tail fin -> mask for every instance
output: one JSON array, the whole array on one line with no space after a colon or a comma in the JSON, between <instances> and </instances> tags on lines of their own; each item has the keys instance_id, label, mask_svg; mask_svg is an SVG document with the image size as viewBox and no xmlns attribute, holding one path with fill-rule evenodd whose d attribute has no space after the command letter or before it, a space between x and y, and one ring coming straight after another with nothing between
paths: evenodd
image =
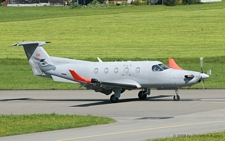
<instances>
[{"instance_id":1,"label":"tail fin","mask_svg":"<svg viewBox=\"0 0 225 141\"><path fill-rule=\"evenodd\" d=\"M55 68L55 67L51 60L49 55L47 53L42 47L44 45L51 42L42 42L36 41L38 42L21 42L11 45L14 46L23 46L25 52L29 63L32 68L34 75L38 76L51 77L46 74L46 72L50 70L54 70Z\"/></svg>"}]
</instances>

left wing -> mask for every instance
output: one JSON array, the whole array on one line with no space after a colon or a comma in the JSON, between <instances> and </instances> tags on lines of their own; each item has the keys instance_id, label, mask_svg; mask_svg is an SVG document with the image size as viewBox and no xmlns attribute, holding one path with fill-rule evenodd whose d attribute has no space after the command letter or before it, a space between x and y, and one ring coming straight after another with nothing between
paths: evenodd
<instances>
[{"instance_id":1,"label":"left wing","mask_svg":"<svg viewBox=\"0 0 225 141\"><path fill-rule=\"evenodd\" d=\"M75 81L83 83L94 84L100 84L98 85L102 86L119 87L128 89L132 89L141 88L141 85L140 84L133 80L127 79L116 79L101 81L96 80L98 79L92 78L85 78L79 75L77 72L73 70L69 70L71 74Z\"/></svg>"}]
</instances>

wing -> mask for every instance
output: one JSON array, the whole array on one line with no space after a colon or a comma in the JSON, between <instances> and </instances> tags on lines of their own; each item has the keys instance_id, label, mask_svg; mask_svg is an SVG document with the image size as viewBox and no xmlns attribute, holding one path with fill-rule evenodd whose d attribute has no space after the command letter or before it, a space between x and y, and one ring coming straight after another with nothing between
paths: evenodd
<instances>
[{"instance_id":1,"label":"wing","mask_svg":"<svg viewBox=\"0 0 225 141\"><path fill-rule=\"evenodd\" d=\"M169 58L168 61L169 67L174 69L183 70L183 68L179 67L174 60L175 59Z\"/></svg>"},{"instance_id":2,"label":"wing","mask_svg":"<svg viewBox=\"0 0 225 141\"><path fill-rule=\"evenodd\" d=\"M134 80L126 79L112 79L114 80L109 80L101 81L100 84L102 85L115 87L119 87L129 89L134 89L141 88L141 85L135 81Z\"/></svg>"},{"instance_id":3,"label":"wing","mask_svg":"<svg viewBox=\"0 0 225 141\"><path fill-rule=\"evenodd\" d=\"M98 81L97 79L93 78L85 78L81 76L75 71L73 70L69 70L71 74L75 81L82 83L91 84L95 84L99 85L99 87L105 86L112 87L119 87L127 89L132 89L141 88L141 85L140 84L133 80L127 79L114 79L110 80Z\"/></svg>"}]
</instances>

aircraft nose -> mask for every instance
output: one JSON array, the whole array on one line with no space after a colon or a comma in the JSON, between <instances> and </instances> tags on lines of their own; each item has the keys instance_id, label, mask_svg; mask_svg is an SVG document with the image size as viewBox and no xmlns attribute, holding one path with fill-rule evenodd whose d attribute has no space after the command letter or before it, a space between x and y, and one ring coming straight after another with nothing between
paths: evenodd
<instances>
[{"instance_id":1,"label":"aircraft nose","mask_svg":"<svg viewBox=\"0 0 225 141\"><path fill-rule=\"evenodd\" d=\"M201 73L200 76L203 80L209 78L209 75L204 73Z\"/></svg>"}]
</instances>

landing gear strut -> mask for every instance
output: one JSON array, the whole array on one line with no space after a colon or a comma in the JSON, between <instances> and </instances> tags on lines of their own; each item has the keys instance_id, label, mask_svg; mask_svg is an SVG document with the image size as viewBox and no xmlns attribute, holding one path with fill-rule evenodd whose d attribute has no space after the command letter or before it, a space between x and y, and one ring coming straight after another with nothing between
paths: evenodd
<instances>
[{"instance_id":1,"label":"landing gear strut","mask_svg":"<svg viewBox=\"0 0 225 141\"><path fill-rule=\"evenodd\" d=\"M173 97L174 102L175 101L179 101L180 99L179 93L177 88L176 90L175 88L175 95Z\"/></svg>"},{"instance_id":2,"label":"landing gear strut","mask_svg":"<svg viewBox=\"0 0 225 141\"><path fill-rule=\"evenodd\" d=\"M113 89L114 93L115 94L111 95L110 100L112 103L117 103L119 100L121 93L121 89L119 88L115 88Z\"/></svg>"},{"instance_id":3,"label":"landing gear strut","mask_svg":"<svg viewBox=\"0 0 225 141\"><path fill-rule=\"evenodd\" d=\"M140 99L141 100L145 100L147 97L147 95L150 95L150 89L145 89L141 91L138 93L139 100Z\"/></svg>"}]
</instances>

